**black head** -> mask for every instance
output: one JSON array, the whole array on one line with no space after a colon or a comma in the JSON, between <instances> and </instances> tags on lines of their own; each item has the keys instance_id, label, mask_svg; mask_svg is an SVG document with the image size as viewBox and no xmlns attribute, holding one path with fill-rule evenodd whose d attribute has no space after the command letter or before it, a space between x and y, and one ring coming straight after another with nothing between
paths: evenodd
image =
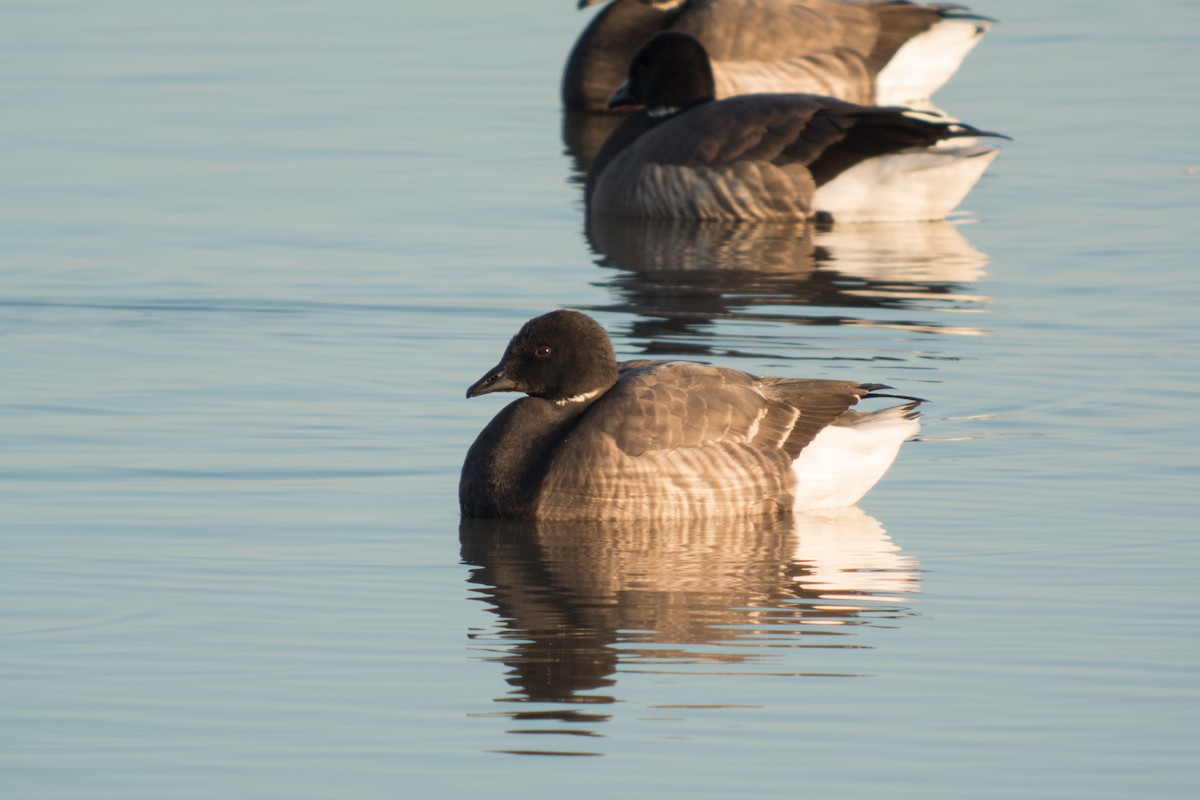
<instances>
[{"instance_id":1,"label":"black head","mask_svg":"<svg viewBox=\"0 0 1200 800\"><path fill-rule=\"evenodd\" d=\"M629 77L608 102L610 108L623 105L638 104L646 106L653 114L682 109L714 99L715 83L709 56L701 43L689 35L672 30L655 35L641 47L630 63Z\"/></svg>"},{"instance_id":2,"label":"black head","mask_svg":"<svg viewBox=\"0 0 1200 800\"><path fill-rule=\"evenodd\" d=\"M558 402L577 400L608 390L616 381L618 371L616 358L607 333L596 321L581 312L558 310L533 319L526 323L511 340L500 363L467 390L467 398L502 391L516 391Z\"/></svg>"}]
</instances>

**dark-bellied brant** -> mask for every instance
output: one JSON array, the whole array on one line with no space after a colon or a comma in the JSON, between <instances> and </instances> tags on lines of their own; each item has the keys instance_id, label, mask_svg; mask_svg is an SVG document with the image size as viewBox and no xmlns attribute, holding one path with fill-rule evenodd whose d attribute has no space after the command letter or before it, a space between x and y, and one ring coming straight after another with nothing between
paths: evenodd
<instances>
[{"instance_id":1,"label":"dark-bellied brant","mask_svg":"<svg viewBox=\"0 0 1200 800\"><path fill-rule=\"evenodd\" d=\"M613 0L595 16L577 40L564 69L561 91L564 105L569 110L604 111L608 99L624 79L628 64L639 47L656 33L673 29L700 39L713 58L717 98L760 92L800 92L835 96L852 102L908 105L926 100L951 77L967 54L982 37L992 21L956 5L884 0L873 2L845 2L841 0ZM578 0L581 9L605 0Z\"/></svg>"},{"instance_id":2,"label":"dark-bellied brant","mask_svg":"<svg viewBox=\"0 0 1200 800\"><path fill-rule=\"evenodd\" d=\"M468 451L461 474L459 492L462 514L471 517L558 519L680 519L697 517L777 515L798 511L853 505L884 475L904 441L918 431L918 399L903 397L906 403L866 414L850 410L862 398L892 396L875 393L886 386L831 380L759 377L732 369L689 362L645 361L617 362L609 337L597 321L577 311L558 310L528 321L510 341L499 364L466 391L468 398L502 390L528 394L507 406L484 428Z\"/></svg>"},{"instance_id":3,"label":"dark-bellied brant","mask_svg":"<svg viewBox=\"0 0 1200 800\"><path fill-rule=\"evenodd\" d=\"M826 215L839 222L913 221L944 218L964 197L999 151L974 142L974 136L997 136L957 122L938 121L910 109L862 106L826 97L796 94L757 94L714 100L712 71L702 44L687 34L668 32L656 35L640 49L630 66L629 77L611 102L635 101L646 106L623 120L606 141L589 169L585 188L589 212L663 218L794 220Z\"/></svg>"}]
</instances>

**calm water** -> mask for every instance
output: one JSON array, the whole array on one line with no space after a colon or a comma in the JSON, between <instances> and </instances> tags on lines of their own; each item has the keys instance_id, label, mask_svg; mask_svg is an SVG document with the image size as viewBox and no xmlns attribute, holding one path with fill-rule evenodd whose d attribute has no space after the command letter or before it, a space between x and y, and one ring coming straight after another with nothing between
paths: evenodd
<instances>
[{"instance_id":1,"label":"calm water","mask_svg":"<svg viewBox=\"0 0 1200 800\"><path fill-rule=\"evenodd\" d=\"M556 105L559 68L585 18L568 0L461 5L381 2L39 2L0 5L0 375L0 794L7 798L184 798L774 796L787 792L856 798L1191 798L1200 793L1198 332L1200 203L1200 8L1189 0L1129 4L1000 0L972 5L1002 20L937 100L961 118L1015 137L950 224L821 229L583 226L573 133ZM931 399L923 433L859 510L768 525L572 528L459 524L455 494L462 453L503 399L462 399L522 320L559 305L590 309L612 331L620 355L684 355L761 372L879 381Z\"/></svg>"}]
</instances>

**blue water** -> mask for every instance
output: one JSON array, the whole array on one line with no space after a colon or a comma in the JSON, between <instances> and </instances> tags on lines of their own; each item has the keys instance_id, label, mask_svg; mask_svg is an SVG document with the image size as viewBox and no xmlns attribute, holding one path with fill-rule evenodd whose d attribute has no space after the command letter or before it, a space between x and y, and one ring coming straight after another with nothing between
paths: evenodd
<instances>
[{"instance_id":1,"label":"blue water","mask_svg":"<svg viewBox=\"0 0 1200 800\"><path fill-rule=\"evenodd\" d=\"M1191 798L1200 793L1200 593L1197 233L1200 229L1199 8L1189 2L972 4L1000 21L936 100L960 118L1015 137L949 224L822 229L645 226L584 232L579 184L556 97L560 66L589 13L533 0L473 6L348 2L71 3L6 3L0 42L0 783L4 798L609 796L738 797L792 794L905 798ZM465 447L504 399L462 399L522 320L561 305L589 310L612 332L619 355L687 356L764 373L884 382L929 399L923 432L855 514L767 525L540 529L459 525L455 482Z\"/></svg>"}]
</instances>

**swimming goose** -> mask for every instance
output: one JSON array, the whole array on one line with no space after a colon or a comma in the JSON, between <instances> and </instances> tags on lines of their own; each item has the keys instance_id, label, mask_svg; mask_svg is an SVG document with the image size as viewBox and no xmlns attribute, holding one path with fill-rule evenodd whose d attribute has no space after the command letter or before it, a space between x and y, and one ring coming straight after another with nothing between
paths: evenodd
<instances>
[{"instance_id":1,"label":"swimming goose","mask_svg":"<svg viewBox=\"0 0 1200 800\"><path fill-rule=\"evenodd\" d=\"M607 101L624 78L628 63L641 45L659 31L677 30L697 37L713 55L717 97L764 92L797 92L830 95L854 102L908 105L926 100L949 79L992 22L959 6L890 0L866 3L834 0L613 0L592 19L577 41L567 61L562 82L562 100L567 110L605 110ZM579 0L580 9L603 0Z\"/></svg>"},{"instance_id":2,"label":"swimming goose","mask_svg":"<svg viewBox=\"0 0 1200 800\"><path fill-rule=\"evenodd\" d=\"M853 505L885 474L903 442L918 431L918 399L904 397L905 403L865 414L850 409L862 398L897 396L876 393L885 386L847 381L758 377L738 370L692 362L643 360L618 363L606 331L594 320L583 313L560 309L528 321L510 341L499 364L467 390L467 398L511 390L529 395L506 406L483 430L467 452L458 489L462 514L471 517L555 519L672 519L769 515Z\"/></svg>"},{"instance_id":3,"label":"swimming goose","mask_svg":"<svg viewBox=\"0 0 1200 800\"><path fill-rule=\"evenodd\" d=\"M841 223L943 219L964 197L999 151L976 143L972 137L997 136L958 122L939 121L909 109L861 106L826 97L795 94L758 94L714 100L712 69L702 44L684 33L668 32L657 34L639 50L630 66L629 77L610 102L637 102L646 106L623 120L606 141L590 167L586 182L586 196L590 212L666 218L785 220L827 216ZM963 144L946 141L966 138Z\"/></svg>"}]
</instances>

